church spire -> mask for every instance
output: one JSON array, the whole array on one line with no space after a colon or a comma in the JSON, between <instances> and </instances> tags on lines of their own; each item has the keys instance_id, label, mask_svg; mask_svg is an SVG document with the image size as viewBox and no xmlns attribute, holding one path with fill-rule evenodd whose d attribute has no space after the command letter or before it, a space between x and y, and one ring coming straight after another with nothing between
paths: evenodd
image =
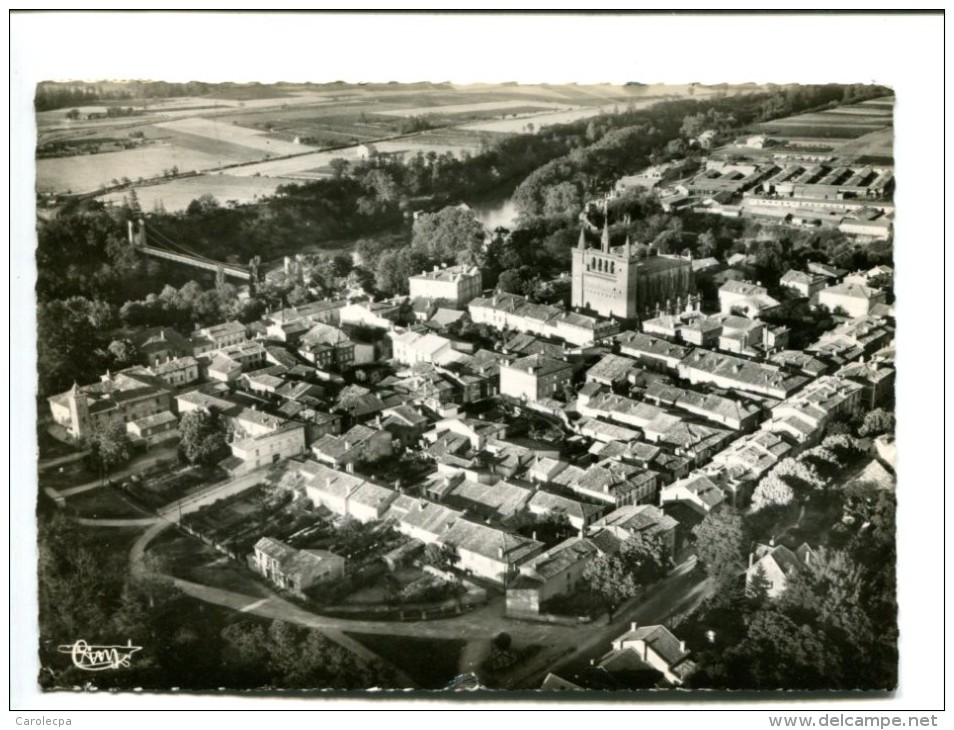
<instances>
[{"instance_id":1,"label":"church spire","mask_svg":"<svg viewBox=\"0 0 954 730\"><path fill-rule=\"evenodd\" d=\"M627 233L624 246L624 257L627 261L631 255L631 243L629 234Z\"/></svg>"},{"instance_id":2,"label":"church spire","mask_svg":"<svg viewBox=\"0 0 954 730\"><path fill-rule=\"evenodd\" d=\"M578 241L578 249L585 250L586 246L585 237L585 225L581 224L580 233Z\"/></svg>"},{"instance_id":3,"label":"church spire","mask_svg":"<svg viewBox=\"0 0 954 730\"><path fill-rule=\"evenodd\" d=\"M609 221L608 204L608 200L604 200L604 225L601 240L601 250L605 253L609 253L610 249Z\"/></svg>"}]
</instances>

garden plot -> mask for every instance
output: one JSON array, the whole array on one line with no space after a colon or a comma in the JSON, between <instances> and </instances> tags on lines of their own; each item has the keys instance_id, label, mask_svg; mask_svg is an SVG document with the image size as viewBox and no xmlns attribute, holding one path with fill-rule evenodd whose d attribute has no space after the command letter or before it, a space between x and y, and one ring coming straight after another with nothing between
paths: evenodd
<instances>
[{"instance_id":1,"label":"garden plot","mask_svg":"<svg viewBox=\"0 0 954 730\"><path fill-rule=\"evenodd\" d=\"M264 535L284 540L301 531L314 526L321 521L308 500L300 499L292 502L292 494L287 491L274 491L262 484L234 496L217 501L183 517L181 524L188 530L222 551L238 559L251 553L254 545Z\"/></svg>"}]
</instances>

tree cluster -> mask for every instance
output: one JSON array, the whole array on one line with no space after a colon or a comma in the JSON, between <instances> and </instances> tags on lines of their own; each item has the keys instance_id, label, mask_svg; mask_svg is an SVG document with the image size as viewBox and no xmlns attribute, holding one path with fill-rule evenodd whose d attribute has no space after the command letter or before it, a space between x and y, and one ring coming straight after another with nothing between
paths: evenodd
<instances>
[{"instance_id":1,"label":"tree cluster","mask_svg":"<svg viewBox=\"0 0 954 730\"><path fill-rule=\"evenodd\" d=\"M640 594L645 587L663 578L671 567L671 558L668 547L657 537L640 532L635 534L621 544L619 551L613 555L602 554L590 561L584 569L584 575L593 591L603 598L611 614L624 601Z\"/></svg>"},{"instance_id":2,"label":"tree cluster","mask_svg":"<svg viewBox=\"0 0 954 730\"><path fill-rule=\"evenodd\" d=\"M180 442L180 448L183 454L193 465L197 464L210 465L217 463L227 452L225 424L219 414L200 410L186 412L182 417L179 424Z\"/></svg>"}]
</instances>

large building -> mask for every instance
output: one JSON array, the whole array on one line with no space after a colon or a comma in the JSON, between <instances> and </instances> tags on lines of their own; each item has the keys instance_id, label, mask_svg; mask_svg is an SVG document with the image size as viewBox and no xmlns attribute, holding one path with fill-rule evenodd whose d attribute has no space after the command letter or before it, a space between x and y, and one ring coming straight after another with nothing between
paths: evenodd
<instances>
[{"instance_id":1,"label":"large building","mask_svg":"<svg viewBox=\"0 0 954 730\"><path fill-rule=\"evenodd\" d=\"M695 290L690 258L657 254L654 250L642 245L632 246L628 238L623 246L610 246L608 222L604 226L600 248L587 248L583 229L577 247L572 250L572 305L606 316L633 319L649 317L659 309L682 309Z\"/></svg>"},{"instance_id":2,"label":"large building","mask_svg":"<svg viewBox=\"0 0 954 730\"><path fill-rule=\"evenodd\" d=\"M131 368L115 374L108 372L102 376L100 382L81 387L75 384L72 389L49 398L50 409L55 421L66 429L75 440L85 439L94 431L114 423L122 425L168 411L172 400L170 389L163 381L142 368Z\"/></svg>"},{"instance_id":3,"label":"large building","mask_svg":"<svg viewBox=\"0 0 954 730\"><path fill-rule=\"evenodd\" d=\"M433 271L409 277L410 299L420 298L437 299L445 300L457 306L462 306L481 294L482 281L481 272L477 267L465 266L461 265L448 268L435 267Z\"/></svg>"},{"instance_id":4,"label":"large building","mask_svg":"<svg viewBox=\"0 0 954 730\"><path fill-rule=\"evenodd\" d=\"M502 364L500 368L500 394L533 402L559 394L572 379L573 369L569 363L544 357L540 355L532 355L508 364Z\"/></svg>"}]
</instances>

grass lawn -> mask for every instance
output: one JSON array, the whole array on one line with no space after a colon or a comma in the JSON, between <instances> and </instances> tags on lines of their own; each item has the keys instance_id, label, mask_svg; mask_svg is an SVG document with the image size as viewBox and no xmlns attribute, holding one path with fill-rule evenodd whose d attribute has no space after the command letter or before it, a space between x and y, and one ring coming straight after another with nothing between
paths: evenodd
<instances>
[{"instance_id":1,"label":"grass lawn","mask_svg":"<svg viewBox=\"0 0 954 730\"><path fill-rule=\"evenodd\" d=\"M403 670L423 689L443 689L458 673L460 654L466 642L462 640L451 640L368 634L347 634L384 659Z\"/></svg>"},{"instance_id":2,"label":"grass lawn","mask_svg":"<svg viewBox=\"0 0 954 730\"><path fill-rule=\"evenodd\" d=\"M102 475L97 471L89 468L84 459L80 459L63 465L47 469L39 473L38 480L40 488L51 487L58 490L74 487L100 479Z\"/></svg>"},{"instance_id":3,"label":"grass lawn","mask_svg":"<svg viewBox=\"0 0 954 730\"><path fill-rule=\"evenodd\" d=\"M167 571L173 576L206 585L259 597L269 596L268 590L244 568L199 540L176 530L167 530L150 546L149 553L160 558Z\"/></svg>"},{"instance_id":4,"label":"grass lawn","mask_svg":"<svg viewBox=\"0 0 954 730\"><path fill-rule=\"evenodd\" d=\"M143 532L143 527L108 527L78 526L77 529L95 536L98 549L102 548L103 554L113 554L120 555L125 559L134 542Z\"/></svg>"},{"instance_id":5,"label":"grass lawn","mask_svg":"<svg viewBox=\"0 0 954 730\"><path fill-rule=\"evenodd\" d=\"M67 498L67 509L82 517L106 519L139 518L151 516L148 512L135 506L125 499L122 494L113 488L101 487L84 492Z\"/></svg>"}]
</instances>

